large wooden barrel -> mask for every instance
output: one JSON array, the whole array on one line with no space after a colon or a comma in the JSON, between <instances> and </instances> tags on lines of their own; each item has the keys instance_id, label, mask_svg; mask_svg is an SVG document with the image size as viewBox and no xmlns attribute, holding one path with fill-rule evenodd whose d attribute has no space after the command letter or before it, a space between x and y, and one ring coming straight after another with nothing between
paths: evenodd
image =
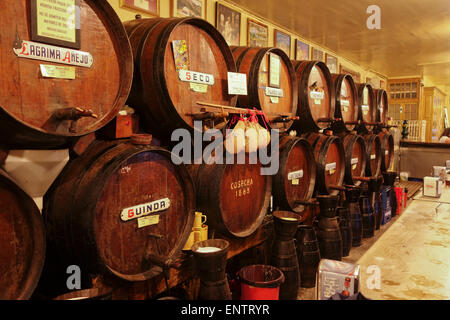
<instances>
[{"instance_id":1,"label":"large wooden barrel","mask_svg":"<svg viewBox=\"0 0 450 320\"><path fill-rule=\"evenodd\" d=\"M44 215L48 233L48 242L63 267L68 267L63 263L75 264L79 266L85 275L112 274L129 281L146 280L160 273L162 264L177 255L183 247L191 231L195 207L195 197L193 183L184 165L174 165L171 160L172 154L165 149L143 145L136 145L129 141L120 142L116 141L108 142L94 141L82 155L69 163L48 191L44 199Z\"/></svg>"},{"instance_id":2,"label":"large wooden barrel","mask_svg":"<svg viewBox=\"0 0 450 320\"><path fill-rule=\"evenodd\" d=\"M378 177L381 173L382 154L381 147L381 142L380 137L375 134L367 134L362 136L364 137L366 144L366 157L367 161L366 168L366 177Z\"/></svg>"},{"instance_id":3,"label":"large wooden barrel","mask_svg":"<svg viewBox=\"0 0 450 320\"><path fill-rule=\"evenodd\" d=\"M366 83L356 84L358 95L358 105L360 110L359 113L359 120L362 121L362 132L369 132L373 130L375 124L376 118L376 98L373 89L371 85Z\"/></svg>"},{"instance_id":4,"label":"large wooden barrel","mask_svg":"<svg viewBox=\"0 0 450 320\"><path fill-rule=\"evenodd\" d=\"M244 164L203 164L199 167L196 179L197 203L197 209L207 215L208 226L224 234L236 237L247 237L257 230L261 224L266 214L269 205L272 188L272 177L268 175L261 175L260 169L262 168L261 164L249 164L248 158Z\"/></svg>"},{"instance_id":5,"label":"large wooden barrel","mask_svg":"<svg viewBox=\"0 0 450 320\"><path fill-rule=\"evenodd\" d=\"M335 132L350 131L356 130L358 123L358 115L359 111L357 93L356 87L352 76L348 74L332 74L335 92L335 119L342 119L335 123L333 128Z\"/></svg>"},{"instance_id":6,"label":"large wooden barrel","mask_svg":"<svg viewBox=\"0 0 450 320\"><path fill-rule=\"evenodd\" d=\"M106 0L79 0L80 28L79 34L80 43L79 51L58 45L39 43L31 37L32 19L37 13L30 9L30 0L2 0L0 7L0 22L2 26L2 36L0 42L0 70L9 70L0 80L0 142L11 148L44 148L63 147L74 137L78 137L98 130L112 120L125 103L131 87L133 71L132 51L124 28L118 16ZM48 4L54 6L61 11L61 3Z\"/></svg>"},{"instance_id":7,"label":"large wooden barrel","mask_svg":"<svg viewBox=\"0 0 450 320\"><path fill-rule=\"evenodd\" d=\"M315 161L313 151L308 141L302 138L287 136L280 138L279 157L279 168L278 173L274 176L272 185L274 206L282 210L287 210L297 212L302 212L303 208L300 202L305 202L311 199L315 187L316 171Z\"/></svg>"},{"instance_id":8,"label":"large wooden barrel","mask_svg":"<svg viewBox=\"0 0 450 320\"><path fill-rule=\"evenodd\" d=\"M270 126L283 132L287 131L293 125L293 120L288 118L295 117L297 111L298 95L298 91L297 82L293 66L289 58L284 51L278 48L235 47L231 47L233 55L235 59L238 71L247 75L248 95L242 95L238 97L238 105L242 108L258 109L263 111L269 119Z\"/></svg>"},{"instance_id":9,"label":"large wooden barrel","mask_svg":"<svg viewBox=\"0 0 450 320\"><path fill-rule=\"evenodd\" d=\"M376 97L376 122L381 124L382 125L387 125L388 107L388 96L386 91L382 89L375 89L374 93Z\"/></svg>"},{"instance_id":10,"label":"large wooden barrel","mask_svg":"<svg viewBox=\"0 0 450 320\"><path fill-rule=\"evenodd\" d=\"M295 122L292 128L296 130L300 133L311 132L317 131L329 127L334 120L335 110L335 92L329 70L325 63L316 61L293 61L299 86L298 95L299 93L299 104L297 113L299 120Z\"/></svg>"},{"instance_id":11,"label":"large wooden barrel","mask_svg":"<svg viewBox=\"0 0 450 320\"><path fill-rule=\"evenodd\" d=\"M311 145L313 149L316 162L316 179L315 190L317 194L331 195L335 195L340 192L332 187L341 187L342 186L345 174L345 153L342 141L339 137L326 135L317 133L308 133L303 136Z\"/></svg>"},{"instance_id":12,"label":"large wooden barrel","mask_svg":"<svg viewBox=\"0 0 450 320\"><path fill-rule=\"evenodd\" d=\"M235 107L236 103L236 96L228 94L227 77L227 72L236 72L236 66L229 47L220 32L205 20L194 18L156 18L152 19L139 19L124 23L130 39L135 59L135 74L128 104L137 109L142 117L142 125L154 134L164 138L170 137L173 130L180 128L194 130L194 121L209 113L211 114L203 119L203 124L210 128L223 127L226 123L224 117L214 117L226 110L214 107L199 105L198 102Z\"/></svg>"},{"instance_id":13,"label":"large wooden barrel","mask_svg":"<svg viewBox=\"0 0 450 320\"><path fill-rule=\"evenodd\" d=\"M0 300L20 300L30 298L36 287L41 274L44 263L45 251L45 238L44 225L39 210L31 198L14 183L4 172L0 170L0 275Z\"/></svg>"},{"instance_id":14,"label":"large wooden barrel","mask_svg":"<svg viewBox=\"0 0 450 320\"><path fill-rule=\"evenodd\" d=\"M394 142L393 135L386 131L383 131L378 134L381 142L381 152L382 156L381 167L381 172L387 172L389 169L391 165L394 158Z\"/></svg>"},{"instance_id":15,"label":"large wooden barrel","mask_svg":"<svg viewBox=\"0 0 450 320\"><path fill-rule=\"evenodd\" d=\"M365 177L366 159L367 161L366 152L366 145L365 141L362 136L355 134L348 134L343 137L343 143L345 151L345 183L351 185L360 185L362 181L353 178L361 177Z\"/></svg>"}]
</instances>

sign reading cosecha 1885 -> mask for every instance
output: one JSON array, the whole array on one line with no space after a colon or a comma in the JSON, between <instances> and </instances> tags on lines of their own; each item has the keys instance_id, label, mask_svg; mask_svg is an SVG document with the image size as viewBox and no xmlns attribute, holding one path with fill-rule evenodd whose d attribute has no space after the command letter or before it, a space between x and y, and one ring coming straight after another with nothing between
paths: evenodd
<instances>
[{"instance_id":1,"label":"sign reading cosecha 1885","mask_svg":"<svg viewBox=\"0 0 450 320\"><path fill-rule=\"evenodd\" d=\"M80 31L81 27L80 16L80 0L31 0L31 40L66 47L77 49L81 49Z\"/></svg>"}]
</instances>

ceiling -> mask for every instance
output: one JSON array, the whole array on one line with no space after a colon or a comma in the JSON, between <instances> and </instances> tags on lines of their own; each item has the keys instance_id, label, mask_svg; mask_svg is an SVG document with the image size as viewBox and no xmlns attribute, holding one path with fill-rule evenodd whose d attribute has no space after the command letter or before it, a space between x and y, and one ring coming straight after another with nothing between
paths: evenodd
<instances>
[{"instance_id":1,"label":"ceiling","mask_svg":"<svg viewBox=\"0 0 450 320\"><path fill-rule=\"evenodd\" d=\"M319 1L309 0L230 0L235 4L248 10L313 42L330 49L336 53L365 68L382 74L388 77L424 76L435 85L450 88L450 0L323 0ZM369 30L365 23L371 14L365 12L369 6L374 4L379 6L381 10L381 30Z\"/></svg>"}]
</instances>

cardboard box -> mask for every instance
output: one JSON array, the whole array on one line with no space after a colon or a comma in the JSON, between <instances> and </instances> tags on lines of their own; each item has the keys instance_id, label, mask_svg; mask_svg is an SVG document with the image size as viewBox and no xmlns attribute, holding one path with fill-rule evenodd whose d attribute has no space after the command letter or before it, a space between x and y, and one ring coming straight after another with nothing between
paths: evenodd
<instances>
[{"instance_id":1,"label":"cardboard box","mask_svg":"<svg viewBox=\"0 0 450 320\"><path fill-rule=\"evenodd\" d=\"M432 197L436 197L436 198L440 197L442 193L442 189L443 181L438 177L424 177L423 195L425 196Z\"/></svg>"},{"instance_id":2,"label":"cardboard box","mask_svg":"<svg viewBox=\"0 0 450 320\"><path fill-rule=\"evenodd\" d=\"M322 259L319 264L316 279L316 300L327 300L336 293L340 293L347 296L351 296L359 292L360 272L360 265L334 260Z\"/></svg>"}]
</instances>

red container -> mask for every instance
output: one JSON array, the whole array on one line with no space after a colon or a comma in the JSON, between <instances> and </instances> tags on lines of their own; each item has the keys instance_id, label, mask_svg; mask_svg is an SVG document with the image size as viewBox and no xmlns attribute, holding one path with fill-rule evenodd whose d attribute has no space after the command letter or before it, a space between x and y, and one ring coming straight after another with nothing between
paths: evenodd
<instances>
[{"instance_id":1,"label":"red container","mask_svg":"<svg viewBox=\"0 0 450 320\"><path fill-rule=\"evenodd\" d=\"M280 286L284 281L284 276L282 271L272 266L266 265L252 265L242 268L239 272L239 276L241 283L241 300L279 300L279 294Z\"/></svg>"},{"instance_id":2,"label":"red container","mask_svg":"<svg viewBox=\"0 0 450 320\"><path fill-rule=\"evenodd\" d=\"M399 215L401 214L403 209L406 205L407 204L403 204L404 200L404 195L403 188L399 187L395 187L396 196L397 200L397 215Z\"/></svg>"}]
</instances>

